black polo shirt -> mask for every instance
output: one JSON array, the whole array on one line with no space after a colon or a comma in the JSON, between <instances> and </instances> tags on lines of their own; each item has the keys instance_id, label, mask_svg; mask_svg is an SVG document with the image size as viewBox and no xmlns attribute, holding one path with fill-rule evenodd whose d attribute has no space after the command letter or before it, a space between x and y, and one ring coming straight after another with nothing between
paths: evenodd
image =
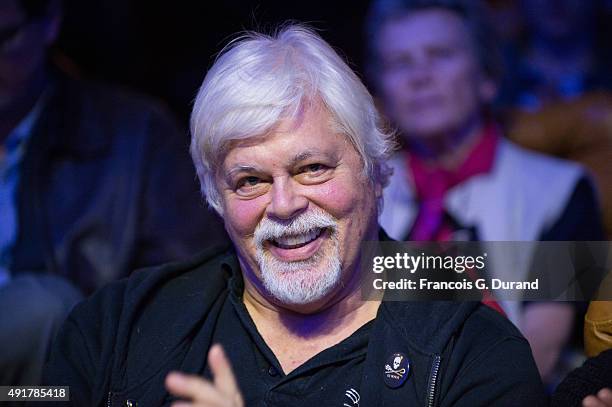
<instances>
[{"instance_id":1,"label":"black polo shirt","mask_svg":"<svg viewBox=\"0 0 612 407\"><path fill-rule=\"evenodd\" d=\"M288 374L284 373L276 357L261 336L242 301L242 295L244 288L241 277L235 276L230 282L230 292L223 306L213 334L213 342L222 344L230 360L246 406L291 406L295 407L304 406L312 407L333 406L358 406L363 368L366 355L369 335L374 321L367 323L349 337L332 347L318 354ZM202 375L210 379L211 373L207 366Z\"/></svg>"}]
</instances>

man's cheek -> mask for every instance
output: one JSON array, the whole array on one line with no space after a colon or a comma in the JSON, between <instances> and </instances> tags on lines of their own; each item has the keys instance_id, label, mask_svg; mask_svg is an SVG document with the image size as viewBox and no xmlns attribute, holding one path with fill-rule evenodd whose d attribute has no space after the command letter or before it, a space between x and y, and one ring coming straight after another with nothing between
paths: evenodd
<instances>
[{"instance_id":1,"label":"man's cheek","mask_svg":"<svg viewBox=\"0 0 612 407\"><path fill-rule=\"evenodd\" d=\"M352 188L348 188L344 185L331 181L320 186L312 197L316 204L336 218L339 218L351 211L356 204L359 198L355 193L358 187Z\"/></svg>"},{"instance_id":2,"label":"man's cheek","mask_svg":"<svg viewBox=\"0 0 612 407\"><path fill-rule=\"evenodd\" d=\"M248 235L252 234L260 221L265 209L257 199L251 200L242 200L230 203L225 207L226 229L231 228L237 235Z\"/></svg>"}]
</instances>

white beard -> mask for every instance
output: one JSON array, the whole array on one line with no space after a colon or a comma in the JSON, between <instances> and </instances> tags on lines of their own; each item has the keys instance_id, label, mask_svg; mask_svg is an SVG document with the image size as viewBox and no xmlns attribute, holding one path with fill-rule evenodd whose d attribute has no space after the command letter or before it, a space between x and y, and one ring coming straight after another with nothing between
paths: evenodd
<instances>
[{"instance_id":1,"label":"white beard","mask_svg":"<svg viewBox=\"0 0 612 407\"><path fill-rule=\"evenodd\" d=\"M336 221L327 213L321 210L315 210L303 214L293 219L287 224L283 224L264 218L255 230L256 258L259 266L264 287L269 293L282 303L296 305L312 303L325 297L340 283L342 271ZM287 235L294 235L308 232L317 228L328 228L323 233L331 232L329 238L313 256L305 260L290 262L283 261L276 258L264 248L264 241Z\"/></svg>"}]
</instances>

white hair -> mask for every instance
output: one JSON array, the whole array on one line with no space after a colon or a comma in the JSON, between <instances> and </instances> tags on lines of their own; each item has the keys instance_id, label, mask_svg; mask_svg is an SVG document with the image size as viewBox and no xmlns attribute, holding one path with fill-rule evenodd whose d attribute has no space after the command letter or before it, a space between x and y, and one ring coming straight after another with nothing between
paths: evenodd
<instances>
[{"instance_id":1,"label":"white hair","mask_svg":"<svg viewBox=\"0 0 612 407\"><path fill-rule=\"evenodd\" d=\"M322 299L341 283L342 267L340 256L340 247L337 221L328 213L321 209L313 208L313 210L302 213L287 223L280 223L267 217L263 218L256 228L254 234L258 264L261 272L261 280L266 290L278 300L285 304L306 304ZM319 250L310 258L298 261L282 261L271 254L264 247L266 241L285 236L294 236L307 233L316 229L325 229L329 234L330 246L325 250Z\"/></svg>"},{"instance_id":2,"label":"white hair","mask_svg":"<svg viewBox=\"0 0 612 407\"><path fill-rule=\"evenodd\" d=\"M311 29L300 25L287 25L271 36L250 32L231 42L222 52L207 74L196 98L191 118L191 153L201 185L202 192L211 206L222 216L221 199L215 180L231 141L265 135L282 119L295 118L304 103L321 101L332 117L334 127L338 132L346 135L361 157L364 165L364 175L385 186L391 173L385 162L394 147L391 134L383 130L383 123L370 94L357 76L330 46Z\"/></svg>"}]
</instances>

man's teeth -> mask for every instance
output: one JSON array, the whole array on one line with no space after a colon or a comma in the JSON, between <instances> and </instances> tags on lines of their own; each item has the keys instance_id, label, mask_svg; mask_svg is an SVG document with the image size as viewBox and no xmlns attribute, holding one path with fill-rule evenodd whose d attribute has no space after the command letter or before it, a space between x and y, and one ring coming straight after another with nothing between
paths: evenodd
<instances>
[{"instance_id":1,"label":"man's teeth","mask_svg":"<svg viewBox=\"0 0 612 407\"><path fill-rule=\"evenodd\" d=\"M279 237L274 239L273 242L278 246L282 248L295 248L306 244L316 239L321 233L323 229L318 228L306 233L298 235Z\"/></svg>"}]
</instances>

